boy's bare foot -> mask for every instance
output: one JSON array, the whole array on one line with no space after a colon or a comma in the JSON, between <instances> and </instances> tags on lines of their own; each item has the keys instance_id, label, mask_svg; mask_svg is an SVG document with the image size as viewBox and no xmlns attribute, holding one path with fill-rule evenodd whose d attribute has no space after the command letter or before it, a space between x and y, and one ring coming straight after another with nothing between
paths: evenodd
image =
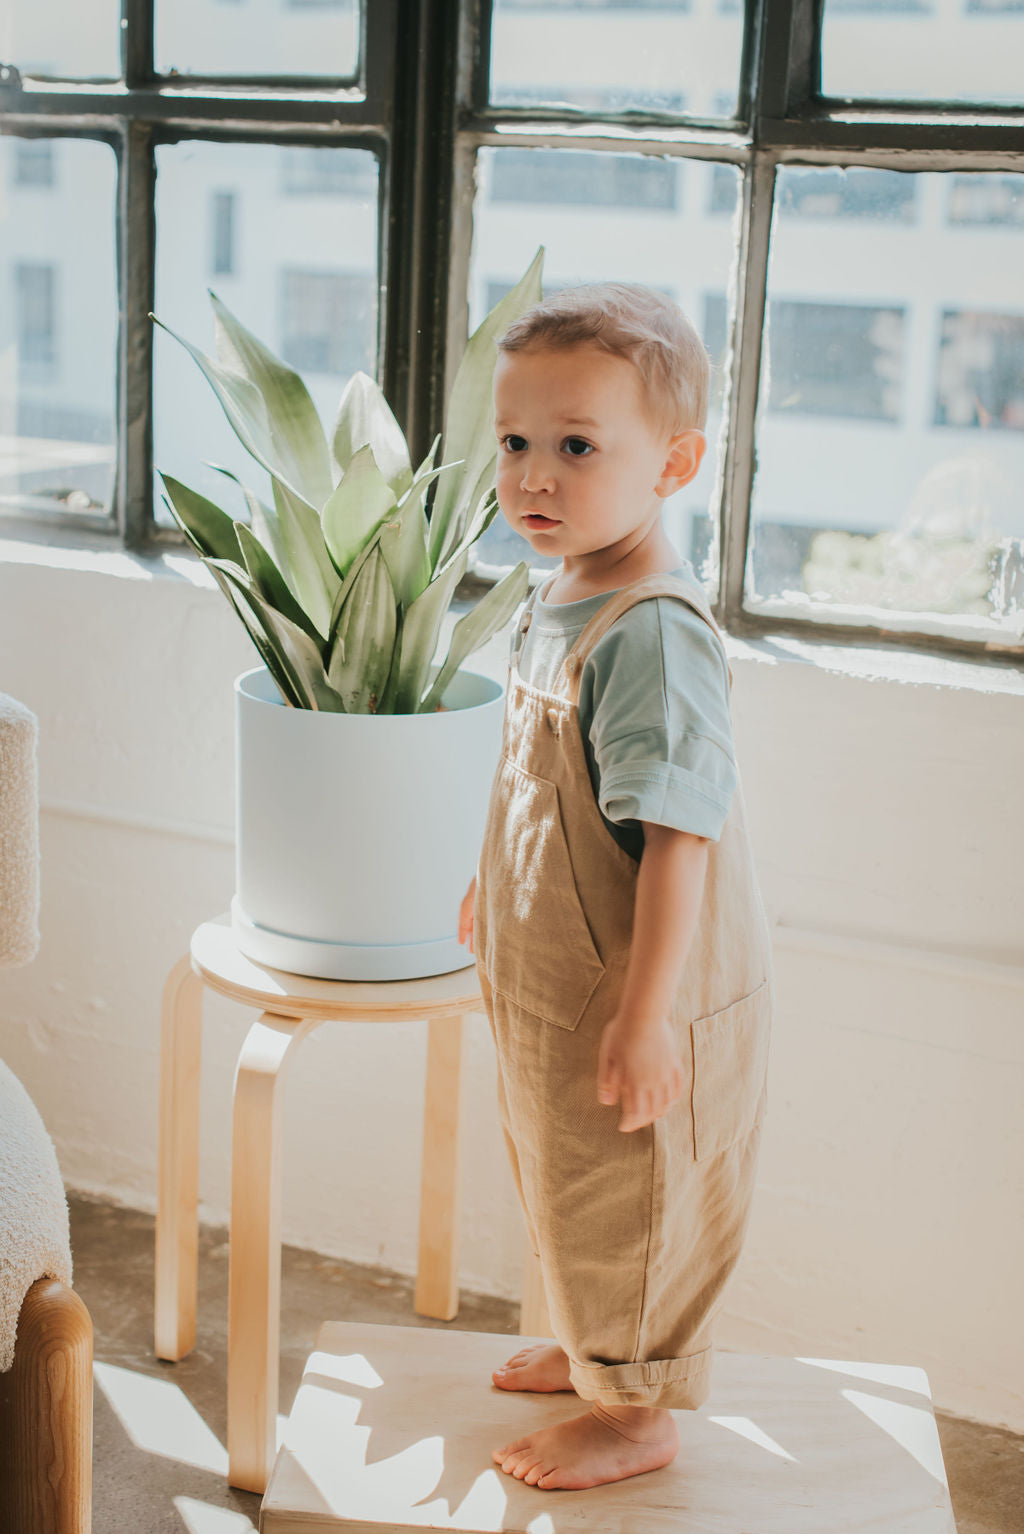
<instances>
[{"instance_id":1,"label":"boy's bare foot","mask_svg":"<svg viewBox=\"0 0 1024 1534\"><path fill-rule=\"evenodd\" d=\"M556 1344L534 1344L519 1351L503 1366L493 1372L492 1381L499 1388L510 1391L551 1392L572 1391L569 1360L563 1349Z\"/></svg>"},{"instance_id":2,"label":"boy's bare foot","mask_svg":"<svg viewBox=\"0 0 1024 1534\"><path fill-rule=\"evenodd\" d=\"M530 1434L493 1452L493 1458L505 1473L541 1489L584 1489L621 1480L666 1466L675 1456L680 1446L675 1422L668 1410L638 1407L606 1407L596 1402L587 1414Z\"/></svg>"}]
</instances>

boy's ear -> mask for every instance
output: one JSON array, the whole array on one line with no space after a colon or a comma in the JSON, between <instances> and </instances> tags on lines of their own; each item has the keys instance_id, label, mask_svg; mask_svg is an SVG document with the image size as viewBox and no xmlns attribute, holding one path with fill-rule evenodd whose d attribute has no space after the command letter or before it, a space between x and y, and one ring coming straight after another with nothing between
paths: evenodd
<instances>
[{"instance_id":1,"label":"boy's ear","mask_svg":"<svg viewBox=\"0 0 1024 1534\"><path fill-rule=\"evenodd\" d=\"M660 480L655 488L659 497L668 498L695 477L700 467L706 448L706 438L704 432L698 428L687 428L671 437L667 456Z\"/></svg>"}]
</instances>

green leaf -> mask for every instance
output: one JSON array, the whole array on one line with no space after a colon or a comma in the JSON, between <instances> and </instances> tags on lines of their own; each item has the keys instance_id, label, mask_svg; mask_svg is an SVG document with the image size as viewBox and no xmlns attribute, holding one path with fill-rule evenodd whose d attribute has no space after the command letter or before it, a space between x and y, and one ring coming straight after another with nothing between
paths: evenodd
<instances>
[{"instance_id":1,"label":"green leaf","mask_svg":"<svg viewBox=\"0 0 1024 1534\"><path fill-rule=\"evenodd\" d=\"M303 706L311 709L332 712L345 712L343 702L326 678L320 647L305 631L270 605L257 590L247 571L229 561L211 561L207 564L226 579L251 610L254 619L263 633L266 643L273 651L282 669L287 670L296 681L304 699Z\"/></svg>"},{"instance_id":2,"label":"green leaf","mask_svg":"<svg viewBox=\"0 0 1024 1534\"><path fill-rule=\"evenodd\" d=\"M252 531L271 555L285 580L289 580L287 557L276 514L232 471L225 466L208 461L208 467L229 479L242 491L249 512ZM293 589L293 595L298 596Z\"/></svg>"},{"instance_id":3,"label":"green leaf","mask_svg":"<svg viewBox=\"0 0 1024 1534\"><path fill-rule=\"evenodd\" d=\"M321 520L324 538L334 564L342 577L346 575L354 559L396 504L394 492L379 469L372 448L364 445L358 449L351 458L341 480L324 507Z\"/></svg>"},{"instance_id":4,"label":"green leaf","mask_svg":"<svg viewBox=\"0 0 1024 1534\"><path fill-rule=\"evenodd\" d=\"M386 565L378 546L370 551L352 585L340 615L327 666L328 680L341 698L347 713L377 713L391 671L396 631L395 597Z\"/></svg>"},{"instance_id":5,"label":"green leaf","mask_svg":"<svg viewBox=\"0 0 1024 1534\"><path fill-rule=\"evenodd\" d=\"M497 357L496 341L512 322L541 299L542 246L522 279L497 303L468 342L454 381L446 412L443 457L464 460L463 474L442 481L435 496L431 518L431 559L434 570L443 564L448 552L462 542L465 525L491 475L496 452L493 428L492 380Z\"/></svg>"},{"instance_id":6,"label":"green leaf","mask_svg":"<svg viewBox=\"0 0 1024 1534\"><path fill-rule=\"evenodd\" d=\"M237 524L237 536L245 567L260 595L281 614L302 629L316 642L319 636L311 620L293 596L272 557L252 531L245 524Z\"/></svg>"},{"instance_id":7,"label":"green leaf","mask_svg":"<svg viewBox=\"0 0 1024 1534\"><path fill-rule=\"evenodd\" d=\"M310 706L309 700L300 680L280 653L276 651L256 619L243 593L235 589L225 577L210 561L206 561L216 582L245 628L286 703L290 706L302 708Z\"/></svg>"},{"instance_id":8,"label":"green leaf","mask_svg":"<svg viewBox=\"0 0 1024 1534\"><path fill-rule=\"evenodd\" d=\"M455 624L447 656L429 692L420 705L420 712L432 712L441 701L444 692L465 659L489 640L510 618L525 596L528 588L529 574L527 565L522 562L488 591L480 601Z\"/></svg>"},{"instance_id":9,"label":"green leaf","mask_svg":"<svg viewBox=\"0 0 1024 1534\"><path fill-rule=\"evenodd\" d=\"M241 562L241 555L233 521L220 507L174 478L161 472L160 476L167 493L167 502L175 518L192 543L202 555Z\"/></svg>"},{"instance_id":10,"label":"green leaf","mask_svg":"<svg viewBox=\"0 0 1024 1534\"><path fill-rule=\"evenodd\" d=\"M303 380L245 327L211 291L218 359L224 368L245 377L257 389L264 403L274 459L283 478L318 510L332 491L329 451L322 424Z\"/></svg>"},{"instance_id":11,"label":"green leaf","mask_svg":"<svg viewBox=\"0 0 1024 1534\"><path fill-rule=\"evenodd\" d=\"M406 611L402 629L401 668L394 701L394 712L417 712L437 646L441 623L448 610L455 588L465 572L467 556L463 553L450 561Z\"/></svg>"},{"instance_id":12,"label":"green leaf","mask_svg":"<svg viewBox=\"0 0 1024 1534\"><path fill-rule=\"evenodd\" d=\"M273 482L275 508L291 578L291 586L298 600L321 635L326 638L329 633L331 611L341 580L331 560L317 513L312 507L275 476Z\"/></svg>"},{"instance_id":13,"label":"green leaf","mask_svg":"<svg viewBox=\"0 0 1024 1534\"><path fill-rule=\"evenodd\" d=\"M394 491L396 499L404 493L413 479L408 449L404 435L378 384L364 372L355 372L342 395L332 440L333 457L342 474L346 473L358 450L365 446L371 447L377 464L385 479Z\"/></svg>"},{"instance_id":14,"label":"green leaf","mask_svg":"<svg viewBox=\"0 0 1024 1534\"><path fill-rule=\"evenodd\" d=\"M410 496L395 517L385 522L382 529L380 547L387 566L399 605L405 611L425 589L430 579L431 572L427 549L428 527L422 497Z\"/></svg>"}]
</instances>

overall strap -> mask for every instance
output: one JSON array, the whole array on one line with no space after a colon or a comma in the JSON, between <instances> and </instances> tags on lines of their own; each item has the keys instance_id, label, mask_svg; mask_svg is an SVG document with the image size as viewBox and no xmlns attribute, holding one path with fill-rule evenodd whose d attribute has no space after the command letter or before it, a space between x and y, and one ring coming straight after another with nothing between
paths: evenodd
<instances>
[{"instance_id":1,"label":"overall strap","mask_svg":"<svg viewBox=\"0 0 1024 1534\"><path fill-rule=\"evenodd\" d=\"M562 664L554 688L555 692L573 703L577 701L583 666L597 644L620 617L639 602L658 597L669 597L681 600L689 606L705 621L724 648L724 640L702 589L695 584L667 573L657 573L637 580L615 592L586 626ZM731 685L732 681L731 668L727 668Z\"/></svg>"},{"instance_id":2,"label":"overall strap","mask_svg":"<svg viewBox=\"0 0 1024 1534\"><path fill-rule=\"evenodd\" d=\"M518 664L525 642L526 635L532 620L534 607L542 587L547 581L541 581L534 587L522 608L518 620L510 657L510 667L518 669Z\"/></svg>"}]
</instances>

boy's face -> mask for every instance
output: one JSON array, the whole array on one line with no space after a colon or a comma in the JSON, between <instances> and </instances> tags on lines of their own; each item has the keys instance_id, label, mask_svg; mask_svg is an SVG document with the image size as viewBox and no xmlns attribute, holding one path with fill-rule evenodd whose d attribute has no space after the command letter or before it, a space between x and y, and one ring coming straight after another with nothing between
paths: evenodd
<instances>
[{"instance_id":1,"label":"boy's face","mask_svg":"<svg viewBox=\"0 0 1024 1534\"><path fill-rule=\"evenodd\" d=\"M638 371L630 361L588 342L564 350L540 347L499 354L494 387L498 450L496 486L500 508L514 530L525 536L537 553L571 559L624 545L659 518L662 499L695 475L705 440L696 428L673 434L654 419Z\"/></svg>"}]
</instances>

